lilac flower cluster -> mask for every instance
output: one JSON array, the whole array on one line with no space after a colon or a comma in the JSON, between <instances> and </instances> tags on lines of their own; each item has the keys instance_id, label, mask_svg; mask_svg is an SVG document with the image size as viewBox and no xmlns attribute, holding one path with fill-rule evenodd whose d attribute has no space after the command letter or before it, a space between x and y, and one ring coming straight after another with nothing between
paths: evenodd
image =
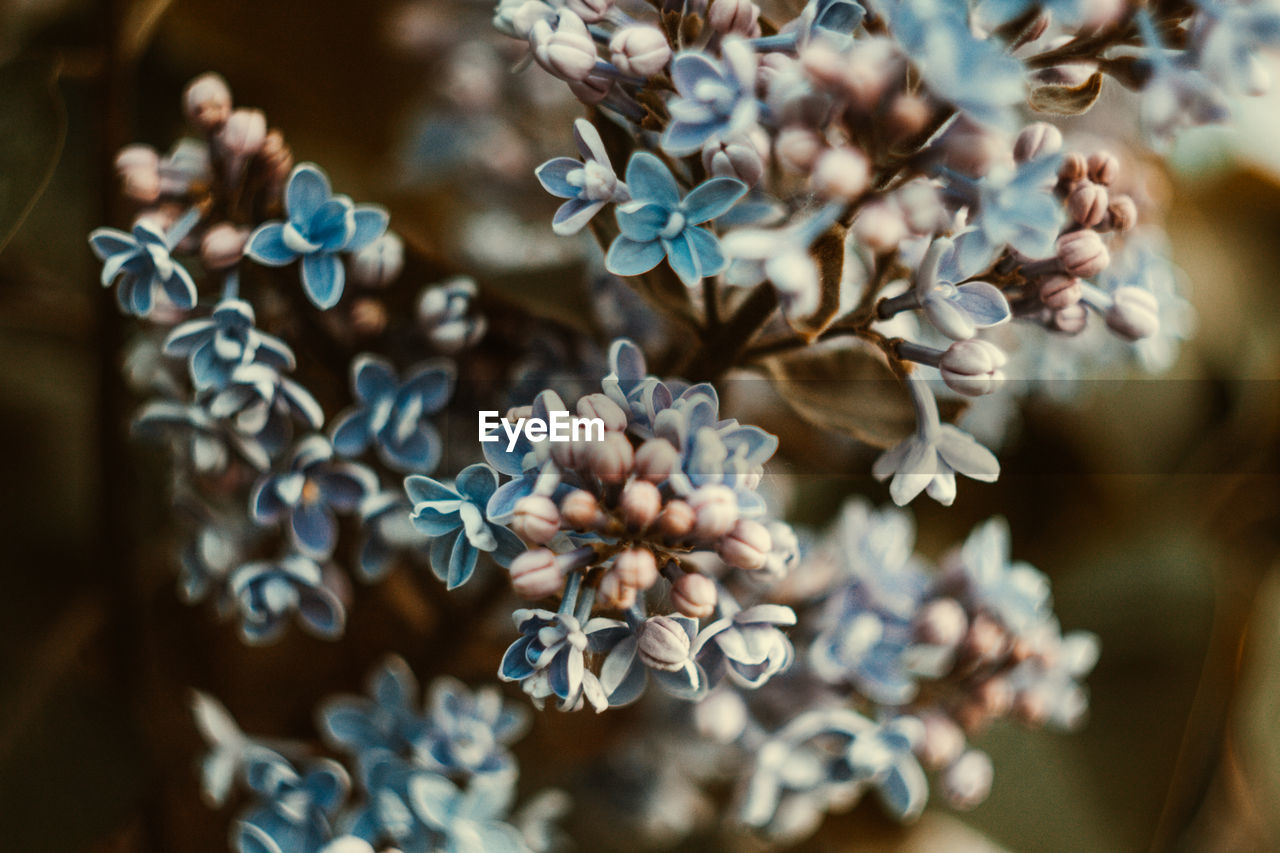
<instances>
[{"instance_id":1,"label":"lilac flower cluster","mask_svg":"<svg viewBox=\"0 0 1280 853\"><path fill-rule=\"evenodd\" d=\"M481 850L505 853L543 853L557 834L552 822L568 809L564 793L549 789L533 796L520 811L511 812L519 769L507 747L525 731L528 716L489 687L474 691L447 677L433 682L420 709L417 682L404 661L392 656L370 674L367 697L335 696L322 703L317 716L326 744L347 763L316 755L312 744L254 738L241 731L222 704L197 692L192 703L196 722L210 749L201 766L204 795L215 808L226 805L238 790L247 801L231 830L231 846L239 853L368 853L392 848L407 853L441 850Z\"/></svg>"}]
</instances>

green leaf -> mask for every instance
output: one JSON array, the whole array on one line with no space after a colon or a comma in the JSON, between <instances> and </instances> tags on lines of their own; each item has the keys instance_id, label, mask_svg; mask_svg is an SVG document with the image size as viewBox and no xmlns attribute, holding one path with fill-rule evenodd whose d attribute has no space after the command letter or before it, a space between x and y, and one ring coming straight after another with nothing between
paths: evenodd
<instances>
[{"instance_id":1,"label":"green leaf","mask_svg":"<svg viewBox=\"0 0 1280 853\"><path fill-rule=\"evenodd\" d=\"M58 68L55 62L35 60L17 60L0 67L0 161L0 252L5 247L29 214L47 186L60 156L66 132L66 119L62 101L56 86Z\"/></svg>"},{"instance_id":2,"label":"green leaf","mask_svg":"<svg viewBox=\"0 0 1280 853\"><path fill-rule=\"evenodd\" d=\"M793 353L764 360L763 365L779 393L798 414L813 424L878 447L889 447L908 435L915 427L915 415L906 390L879 351L860 341L846 340L813 346Z\"/></svg>"},{"instance_id":3,"label":"green leaf","mask_svg":"<svg viewBox=\"0 0 1280 853\"><path fill-rule=\"evenodd\" d=\"M1078 115L1087 111L1098 98L1102 90L1103 76L1101 72L1097 72L1077 88L1059 85L1046 85L1033 89L1028 98L1029 107L1038 112L1063 116Z\"/></svg>"}]
</instances>

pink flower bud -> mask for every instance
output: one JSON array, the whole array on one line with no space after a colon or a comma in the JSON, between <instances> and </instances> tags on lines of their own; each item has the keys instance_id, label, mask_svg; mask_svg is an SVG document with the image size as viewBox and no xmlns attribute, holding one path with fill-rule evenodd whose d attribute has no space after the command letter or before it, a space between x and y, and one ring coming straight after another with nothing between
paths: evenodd
<instances>
[{"instance_id":1,"label":"pink flower bud","mask_svg":"<svg viewBox=\"0 0 1280 853\"><path fill-rule=\"evenodd\" d=\"M772 547L772 539L766 527L758 522L740 518L730 531L719 539L716 545L717 554L729 565L748 570L753 570L762 568Z\"/></svg>"},{"instance_id":2,"label":"pink flower bud","mask_svg":"<svg viewBox=\"0 0 1280 853\"><path fill-rule=\"evenodd\" d=\"M942 774L941 787L943 795L952 807L964 810L974 808L985 800L989 794L993 778L993 767L990 759L983 751L971 750L963 755Z\"/></svg>"},{"instance_id":3,"label":"pink flower bud","mask_svg":"<svg viewBox=\"0 0 1280 853\"><path fill-rule=\"evenodd\" d=\"M972 619L962 646L962 652L968 659L982 663L990 663L999 658L1006 648L1007 638L1004 629L991 617L978 613Z\"/></svg>"},{"instance_id":4,"label":"pink flower bud","mask_svg":"<svg viewBox=\"0 0 1280 853\"><path fill-rule=\"evenodd\" d=\"M714 612L718 597L715 582L704 575L692 573L681 576L673 585L671 595L673 604L680 613L686 616L699 619L708 617Z\"/></svg>"},{"instance_id":5,"label":"pink flower bud","mask_svg":"<svg viewBox=\"0 0 1280 853\"><path fill-rule=\"evenodd\" d=\"M1051 318L1051 325L1054 330L1067 335L1077 335L1086 328L1088 319L1088 312L1082 304L1077 303L1054 311Z\"/></svg>"},{"instance_id":6,"label":"pink flower bud","mask_svg":"<svg viewBox=\"0 0 1280 853\"><path fill-rule=\"evenodd\" d=\"M760 14L760 8L749 0L713 0L707 14L707 20L712 29L723 35L736 34L749 38L759 37L761 30L758 21Z\"/></svg>"},{"instance_id":7,"label":"pink flower bud","mask_svg":"<svg viewBox=\"0 0 1280 853\"><path fill-rule=\"evenodd\" d=\"M917 640L928 645L955 648L964 639L968 626L968 619L963 607L953 598L940 598L926 604L917 614L914 626L914 635Z\"/></svg>"},{"instance_id":8,"label":"pink flower bud","mask_svg":"<svg viewBox=\"0 0 1280 853\"><path fill-rule=\"evenodd\" d=\"M695 728L701 736L717 743L728 744L736 740L745 730L749 717L745 703L736 690L720 690L712 693L705 699L695 704L692 710Z\"/></svg>"},{"instance_id":9,"label":"pink flower bud","mask_svg":"<svg viewBox=\"0 0 1280 853\"><path fill-rule=\"evenodd\" d=\"M225 269L237 263L241 258L249 236L248 229L240 228L224 222L213 225L206 232L201 242L200 252L201 260L206 267L214 270Z\"/></svg>"},{"instance_id":10,"label":"pink flower bud","mask_svg":"<svg viewBox=\"0 0 1280 853\"><path fill-rule=\"evenodd\" d=\"M958 758L964 749L966 740L963 732L957 724L945 714L935 711L921 714L920 719L925 731L917 749L920 760L928 769L936 769L950 764Z\"/></svg>"},{"instance_id":11,"label":"pink flower bud","mask_svg":"<svg viewBox=\"0 0 1280 853\"><path fill-rule=\"evenodd\" d=\"M606 432L602 441L595 441L588 444L587 457L592 473L604 483L621 483L626 480L631 471L634 460L634 450L628 437L623 432Z\"/></svg>"},{"instance_id":12,"label":"pink flower bud","mask_svg":"<svg viewBox=\"0 0 1280 853\"><path fill-rule=\"evenodd\" d=\"M678 466L681 455L669 441L659 438L651 438L642 443L635 455L635 472L637 477L655 484L665 481Z\"/></svg>"},{"instance_id":13,"label":"pink flower bud","mask_svg":"<svg viewBox=\"0 0 1280 853\"><path fill-rule=\"evenodd\" d=\"M1078 303L1082 296L1082 290L1079 278L1058 274L1047 277L1041 282L1039 292L1040 298L1044 305L1053 310L1062 310Z\"/></svg>"},{"instance_id":14,"label":"pink flower bud","mask_svg":"<svg viewBox=\"0 0 1280 853\"><path fill-rule=\"evenodd\" d=\"M622 582L639 590L648 590L658 579L658 570L655 557L652 551L644 548L629 548L618 555L615 559L612 571L618 575Z\"/></svg>"},{"instance_id":15,"label":"pink flower bud","mask_svg":"<svg viewBox=\"0 0 1280 853\"><path fill-rule=\"evenodd\" d=\"M1098 234L1090 228L1064 234L1058 240L1056 246L1057 258L1066 272L1075 276L1086 278L1096 275L1106 268L1110 260L1109 253Z\"/></svg>"},{"instance_id":16,"label":"pink flower bud","mask_svg":"<svg viewBox=\"0 0 1280 853\"><path fill-rule=\"evenodd\" d=\"M273 129L268 132L256 157L266 181L274 193L281 191L294 167L294 158L292 150L287 144L281 131Z\"/></svg>"},{"instance_id":17,"label":"pink flower bud","mask_svg":"<svg viewBox=\"0 0 1280 853\"><path fill-rule=\"evenodd\" d=\"M982 705L987 715L993 718L1003 717L1011 710L1014 697L1013 690L1007 679L1002 676L992 676L978 685L974 692L975 696Z\"/></svg>"},{"instance_id":18,"label":"pink flower bud","mask_svg":"<svg viewBox=\"0 0 1280 853\"><path fill-rule=\"evenodd\" d=\"M530 599L541 599L555 594L561 591L564 581L564 573L554 552L545 548L537 548L518 555L512 562L509 571L513 588L519 596Z\"/></svg>"},{"instance_id":19,"label":"pink flower bud","mask_svg":"<svg viewBox=\"0 0 1280 853\"><path fill-rule=\"evenodd\" d=\"M1137 223L1138 213L1137 206L1133 199L1126 195L1119 195L1111 198L1108 208L1108 219L1110 227L1114 230L1120 232L1125 232L1132 229Z\"/></svg>"},{"instance_id":20,"label":"pink flower bud","mask_svg":"<svg viewBox=\"0 0 1280 853\"><path fill-rule=\"evenodd\" d=\"M607 518L600 508L597 498L586 490L579 489L570 493L563 498L559 508L562 519L574 530L592 530L602 528L607 522Z\"/></svg>"},{"instance_id":21,"label":"pink flower bud","mask_svg":"<svg viewBox=\"0 0 1280 853\"><path fill-rule=\"evenodd\" d=\"M651 668L667 671L675 671L681 669L688 660L691 646L690 638L679 622L669 616L660 615L648 618L640 628L637 651L641 661Z\"/></svg>"},{"instance_id":22,"label":"pink flower bud","mask_svg":"<svg viewBox=\"0 0 1280 853\"><path fill-rule=\"evenodd\" d=\"M1121 286L1112 294L1113 304L1106 314L1106 322L1109 329L1118 336L1130 342L1153 336L1159 331L1160 323L1158 301L1153 294L1142 288L1131 286Z\"/></svg>"},{"instance_id":23,"label":"pink flower bud","mask_svg":"<svg viewBox=\"0 0 1280 853\"><path fill-rule=\"evenodd\" d=\"M807 173L811 171L824 146L818 134L806 127L792 125L782 129L775 140L775 153L784 167L796 173Z\"/></svg>"},{"instance_id":24,"label":"pink flower bud","mask_svg":"<svg viewBox=\"0 0 1280 853\"><path fill-rule=\"evenodd\" d=\"M1083 155L1076 152L1072 152L1065 155L1059 167L1059 179L1066 184L1070 185L1085 178L1087 174L1087 160Z\"/></svg>"},{"instance_id":25,"label":"pink flower bud","mask_svg":"<svg viewBox=\"0 0 1280 853\"><path fill-rule=\"evenodd\" d=\"M1098 184L1109 185L1115 181L1119 174L1120 165L1118 159L1108 151L1099 151L1089 156L1087 160L1087 173L1089 178Z\"/></svg>"},{"instance_id":26,"label":"pink flower bud","mask_svg":"<svg viewBox=\"0 0 1280 853\"><path fill-rule=\"evenodd\" d=\"M815 190L826 199L841 201L852 201L866 191L870 182L870 164L866 156L856 148L843 147L825 151L818 159L812 175L812 182Z\"/></svg>"},{"instance_id":27,"label":"pink flower bud","mask_svg":"<svg viewBox=\"0 0 1280 853\"><path fill-rule=\"evenodd\" d=\"M730 531L738 519L738 508L736 495L728 487L720 485L709 485L698 488L689 498L689 504L694 511L696 519L693 531L699 539L708 540L718 539Z\"/></svg>"},{"instance_id":28,"label":"pink flower bud","mask_svg":"<svg viewBox=\"0 0 1280 853\"><path fill-rule=\"evenodd\" d=\"M1024 128L1018 135L1015 141L1013 152L1015 160L1019 163L1025 163L1043 156L1055 154L1063 147L1063 139L1060 129L1046 122L1036 122Z\"/></svg>"},{"instance_id":29,"label":"pink flower bud","mask_svg":"<svg viewBox=\"0 0 1280 853\"><path fill-rule=\"evenodd\" d=\"M996 391L1005 377L1000 369L1007 361L1005 354L995 345L987 341L976 338L954 342L941 357L939 367L943 380L951 389L968 396L981 396Z\"/></svg>"},{"instance_id":30,"label":"pink flower bud","mask_svg":"<svg viewBox=\"0 0 1280 853\"><path fill-rule=\"evenodd\" d=\"M760 147L749 136L738 136L704 147L702 154L702 160L705 168L712 176L736 178L753 187L763 178L765 166ZM763 147L767 150L767 141Z\"/></svg>"},{"instance_id":31,"label":"pink flower bud","mask_svg":"<svg viewBox=\"0 0 1280 853\"><path fill-rule=\"evenodd\" d=\"M632 530L644 530L654 523L662 509L662 497L656 485L644 480L632 480L624 487L619 500L619 505L628 528Z\"/></svg>"},{"instance_id":32,"label":"pink flower bud","mask_svg":"<svg viewBox=\"0 0 1280 853\"><path fill-rule=\"evenodd\" d=\"M247 159L260 151L264 143L267 133L265 114L259 110L239 109L232 112L217 134L214 141L215 149L233 164L232 171L237 171Z\"/></svg>"},{"instance_id":33,"label":"pink flower bud","mask_svg":"<svg viewBox=\"0 0 1280 853\"><path fill-rule=\"evenodd\" d=\"M589 106L593 106L602 102L608 95L613 85L613 81L609 78L594 74L581 81L568 81L567 86L571 93L582 103Z\"/></svg>"},{"instance_id":34,"label":"pink flower bud","mask_svg":"<svg viewBox=\"0 0 1280 853\"><path fill-rule=\"evenodd\" d=\"M893 98L884 122L887 135L896 140L909 140L920 136L926 129L933 114L933 108L925 98L914 94L900 94Z\"/></svg>"},{"instance_id":35,"label":"pink flower bud","mask_svg":"<svg viewBox=\"0 0 1280 853\"><path fill-rule=\"evenodd\" d=\"M1015 698L1013 708L1013 713L1026 724L1038 727L1044 724L1049 715L1051 698L1045 691L1033 687L1019 692Z\"/></svg>"},{"instance_id":36,"label":"pink flower bud","mask_svg":"<svg viewBox=\"0 0 1280 853\"><path fill-rule=\"evenodd\" d=\"M115 165L123 193L130 199L145 204L153 203L158 199L160 192L159 158L157 152L149 146L141 145L131 145L124 148L117 154Z\"/></svg>"},{"instance_id":37,"label":"pink flower bud","mask_svg":"<svg viewBox=\"0 0 1280 853\"><path fill-rule=\"evenodd\" d=\"M612 63L624 74L644 78L655 76L663 71L672 55L670 47L664 34L656 27L644 25L623 27L616 32L609 44Z\"/></svg>"},{"instance_id":38,"label":"pink flower bud","mask_svg":"<svg viewBox=\"0 0 1280 853\"><path fill-rule=\"evenodd\" d=\"M597 590L598 600L602 606L612 609L628 609L637 601L637 591L635 587L626 584L616 571L610 570L602 577Z\"/></svg>"},{"instance_id":39,"label":"pink flower bud","mask_svg":"<svg viewBox=\"0 0 1280 853\"><path fill-rule=\"evenodd\" d=\"M1106 188L1093 182L1080 182L1070 193L1067 200L1067 207L1073 221L1090 228L1103 222L1108 212L1108 194Z\"/></svg>"},{"instance_id":40,"label":"pink flower bud","mask_svg":"<svg viewBox=\"0 0 1280 853\"><path fill-rule=\"evenodd\" d=\"M603 420L606 431L624 431L628 424L627 415L618 404L603 393L594 393L583 397L578 400L576 406L577 416L584 418L599 418Z\"/></svg>"},{"instance_id":41,"label":"pink flower bud","mask_svg":"<svg viewBox=\"0 0 1280 853\"><path fill-rule=\"evenodd\" d=\"M902 212L897 206L881 201L868 203L859 213L852 226L856 239L877 254L886 254L896 250L898 246L908 235L907 224Z\"/></svg>"},{"instance_id":42,"label":"pink flower bud","mask_svg":"<svg viewBox=\"0 0 1280 853\"><path fill-rule=\"evenodd\" d=\"M559 531L561 514L555 503L548 497L540 495L530 495L520 499L516 504L510 527L524 541L531 544L544 544L551 541Z\"/></svg>"},{"instance_id":43,"label":"pink flower bud","mask_svg":"<svg viewBox=\"0 0 1280 853\"><path fill-rule=\"evenodd\" d=\"M578 15L585 23L597 23L604 18L613 4L613 0L565 0L564 7Z\"/></svg>"},{"instance_id":44,"label":"pink flower bud","mask_svg":"<svg viewBox=\"0 0 1280 853\"><path fill-rule=\"evenodd\" d=\"M567 9L561 9L554 29L549 21L543 20L535 24L530 33L530 42L535 60L548 71L564 80L580 82L586 81L594 69L598 58L595 43L582 19Z\"/></svg>"},{"instance_id":45,"label":"pink flower bud","mask_svg":"<svg viewBox=\"0 0 1280 853\"><path fill-rule=\"evenodd\" d=\"M187 119L193 126L206 133L214 131L229 119L232 107L232 96L225 79L214 73L206 73L197 77L188 84L183 95L183 108Z\"/></svg>"},{"instance_id":46,"label":"pink flower bud","mask_svg":"<svg viewBox=\"0 0 1280 853\"><path fill-rule=\"evenodd\" d=\"M676 542L686 539L693 531L696 521L696 513L689 503L682 500L672 500L667 502L657 522L657 530L669 541Z\"/></svg>"},{"instance_id":47,"label":"pink flower bud","mask_svg":"<svg viewBox=\"0 0 1280 853\"><path fill-rule=\"evenodd\" d=\"M359 297L351 302L349 315L352 328L359 336L371 337L381 334L386 328L389 318L386 307L379 299L368 297Z\"/></svg>"},{"instance_id":48,"label":"pink flower bud","mask_svg":"<svg viewBox=\"0 0 1280 853\"><path fill-rule=\"evenodd\" d=\"M370 288L380 288L388 285L399 277L404 265L404 245L402 239L392 231L387 231L378 239L356 252L352 258L350 266L352 280L359 285Z\"/></svg>"}]
</instances>

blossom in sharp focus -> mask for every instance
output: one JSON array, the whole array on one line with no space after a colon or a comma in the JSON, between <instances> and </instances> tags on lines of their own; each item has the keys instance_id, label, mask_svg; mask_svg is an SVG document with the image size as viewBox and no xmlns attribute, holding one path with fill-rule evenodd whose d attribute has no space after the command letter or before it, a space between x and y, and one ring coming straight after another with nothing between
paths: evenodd
<instances>
[{"instance_id":1,"label":"blossom in sharp focus","mask_svg":"<svg viewBox=\"0 0 1280 853\"><path fill-rule=\"evenodd\" d=\"M333 445L338 452L349 457L359 456L372 444L383 462L393 469L404 472L430 472L437 466L441 454L441 442L437 430L427 417L442 410L451 396L456 372L452 362L440 359L416 366L403 381L399 380L393 367L386 359L365 353L353 360L351 382L357 405L340 416L332 431Z\"/></svg>"},{"instance_id":2,"label":"blossom in sharp focus","mask_svg":"<svg viewBox=\"0 0 1280 853\"><path fill-rule=\"evenodd\" d=\"M693 154L708 144L749 130L755 123L759 114L759 105L755 95L757 59L754 51L747 42L737 37L726 37L722 44L722 59L718 61L699 51L681 51L671 62L671 74L678 96L667 103L671 119L660 140L662 151L675 156Z\"/></svg>"},{"instance_id":3,"label":"blossom in sharp focus","mask_svg":"<svg viewBox=\"0 0 1280 853\"><path fill-rule=\"evenodd\" d=\"M333 551L337 537L337 524L334 512L355 512L363 499L377 489L377 477L371 470L359 464L335 461L333 447L324 436L310 435L299 442L282 470L262 476L255 485L250 500L251 515L256 524L267 525L287 519L291 541L304 555L325 560Z\"/></svg>"},{"instance_id":4,"label":"blossom in sharp focus","mask_svg":"<svg viewBox=\"0 0 1280 853\"><path fill-rule=\"evenodd\" d=\"M117 301L122 311L141 317L147 316L155 306L155 295L158 290L177 308L187 311L196 305L197 289L188 271L169 254L178 240L171 244L163 231L150 221L141 221L134 225L131 233L112 228L99 228L90 233L89 240L92 250L103 263L100 279L103 286L109 287L118 280Z\"/></svg>"},{"instance_id":5,"label":"blossom in sharp focus","mask_svg":"<svg viewBox=\"0 0 1280 853\"><path fill-rule=\"evenodd\" d=\"M345 272L338 252L356 252L377 240L386 231L388 216L384 208L368 205L354 205L348 196L333 194L325 173L312 163L297 165L290 175L285 190L286 221L269 221L259 226L251 235L245 248L245 254L256 262L270 266L283 266L301 258L304 290L312 303L322 310L332 308L341 298L345 282Z\"/></svg>"},{"instance_id":6,"label":"blossom in sharp focus","mask_svg":"<svg viewBox=\"0 0 1280 853\"><path fill-rule=\"evenodd\" d=\"M620 276L640 275L652 269L665 258L682 282L691 287L696 286L704 276L715 275L724 269L726 262L717 239L709 230L697 226L723 214L747 192L746 184L733 178L713 178L699 185L682 198L674 177L658 157L644 151L634 154L628 164L626 177L633 201L617 206L616 217L621 233L610 246L605 261L607 271Z\"/></svg>"},{"instance_id":7,"label":"blossom in sharp focus","mask_svg":"<svg viewBox=\"0 0 1280 853\"><path fill-rule=\"evenodd\" d=\"M242 364L261 363L281 372L294 370L295 362L293 352L284 342L255 328L255 312L249 303L239 299L223 299L214 309L210 317L187 321L173 329L164 342L165 355L189 358L189 372L196 391L220 390L228 385L233 369Z\"/></svg>"},{"instance_id":8,"label":"blossom in sharp focus","mask_svg":"<svg viewBox=\"0 0 1280 853\"><path fill-rule=\"evenodd\" d=\"M561 236L577 233L600 210L609 202L621 203L631 199L627 186L618 180L598 132L592 123L584 119L574 121L574 138L583 159L579 161L566 157L555 158L540 165L534 172L542 185L552 195L568 200L557 210L552 222L553 231Z\"/></svg>"},{"instance_id":9,"label":"blossom in sharp focus","mask_svg":"<svg viewBox=\"0 0 1280 853\"><path fill-rule=\"evenodd\" d=\"M585 699L599 712L609 707L609 701L596 675L585 666L584 654L589 644L589 638L580 621L573 615L538 609L519 609L513 613L513 619L522 636L505 651L499 670L499 678L504 681L518 681L537 707L541 708L546 698L553 696L559 700L559 708L565 711L576 710Z\"/></svg>"},{"instance_id":10,"label":"blossom in sharp focus","mask_svg":"<svg viewBox=\"0 0 1280 853\"><path fill-rule=\"evenodd\" d=\"M693 652L698 662L706 671L711 686L717 683L726 675L739 686L750 689L758 688L774 675L788 668L794 658L794 650L790 641L779 627L796 625L796 615L789 607L773 604L759 604L724 617L702 629L697 638Z\"/></svg>"},{"instance_id":11,"label":"blossom in sharp focus","mask_svg":"<svg viewBox=\"0 0 1280 853\"><path fill-rule=\"evenodd\" d=\"M984 270L991 260L990 243L976 231L967 231L954 241L946 237L935 237L915 275L914 296L926 316L938 331L955 340L972 339L978 330L1005 323L1012 315L1006 299L999 289L985 281L965 281Z\"/></svg>"},{"instance_id":12,"label":"blossom in sharp focus","mask_svg":"<svg viewBox=\"0 0 1280 853\"><path fill-rule=\"evenodd\" d=\"M480 551L491 553L499 564L505 567L526 548L516 535L505 527L490 522L485 515L486 506L497 487L497 473L482 462L462 469L452 486L418 474L405 479L405 488L413 505L413 521L417 528L433 538L430 560L434 572L451 590L465 583L472 577Z\"/></svg>"}]
</instances>

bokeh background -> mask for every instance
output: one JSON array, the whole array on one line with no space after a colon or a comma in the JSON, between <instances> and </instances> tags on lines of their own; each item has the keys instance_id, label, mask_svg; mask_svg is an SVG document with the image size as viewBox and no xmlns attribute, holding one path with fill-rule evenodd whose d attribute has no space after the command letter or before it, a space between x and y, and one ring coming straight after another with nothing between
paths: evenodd
<instances>
[{"instance_id":1,"label":"bokeh background","mask_svg":"<svg viewBox=\"0 0 1280 853\"><path fill-rule=\"evenodd\" d=\"M112 153L129 141L165 146L182 132L178 100L185 81L208 69L225 74L240 104L262 107L302 159L319 161L353 197L388 204L394 225L439 270L472 272L485 288L500 352L513 350L526 315L590 334L581 271L545 225L554 207L530 176L546 145L563 147L574 108L532 75L509 76L514 57L487 45L488 0L334 3L230 0L0 1L0 241L0 297L0 564L0 851L224 851L230 811L212 812L200 801L194 766L201 746L186 709L192 686L220 696L248 731L309 738L317 699L355 688L383 652L403 653L422 678L447 670L475 683L491 680L504 630L461 632L476 613L466 598L447 603L434 580L401 568L386 584L359 591L345 641L331 645L294 632L270 649L248 649L207 611L183 606L175 591L163 453L130 442L122 356L130 329L102 288L84 236L98 224L121 225L126 214L114 199ZM1173 257L1188 272L1199 329L1168 378L1079 382L1070 401L1033 400L1001 455L1007 474L993 487L964 482L956 507L916 506L923 551L936 555L991 513L1010 517L1016 553L1050 575L1063 628L1095 630L1103 641L1087 728L1066 737L1002 725L980 740L998 768L991 799L965 816L935 806L917 828L896 829L870 803L831 821L804 849L1280 850L1280 561L1280 194L1275 149L1280 99L1252 102L1238 132L1184 139L1166 176ZM636 719L612 713L603 717L542 715L516 750L529 787L586 781ZM866 475L868 453L817 445L847 462L848 477L793 476L792 515L821 525L849 492L888 498ZM606 849L609 831L584 803L569 823L581 849ZM804 433L780 419L784 448ZM1106 131L1106 103L1088 130ZM793 471L818 470L798 457Z\"/></svg>"}]
</instances>

